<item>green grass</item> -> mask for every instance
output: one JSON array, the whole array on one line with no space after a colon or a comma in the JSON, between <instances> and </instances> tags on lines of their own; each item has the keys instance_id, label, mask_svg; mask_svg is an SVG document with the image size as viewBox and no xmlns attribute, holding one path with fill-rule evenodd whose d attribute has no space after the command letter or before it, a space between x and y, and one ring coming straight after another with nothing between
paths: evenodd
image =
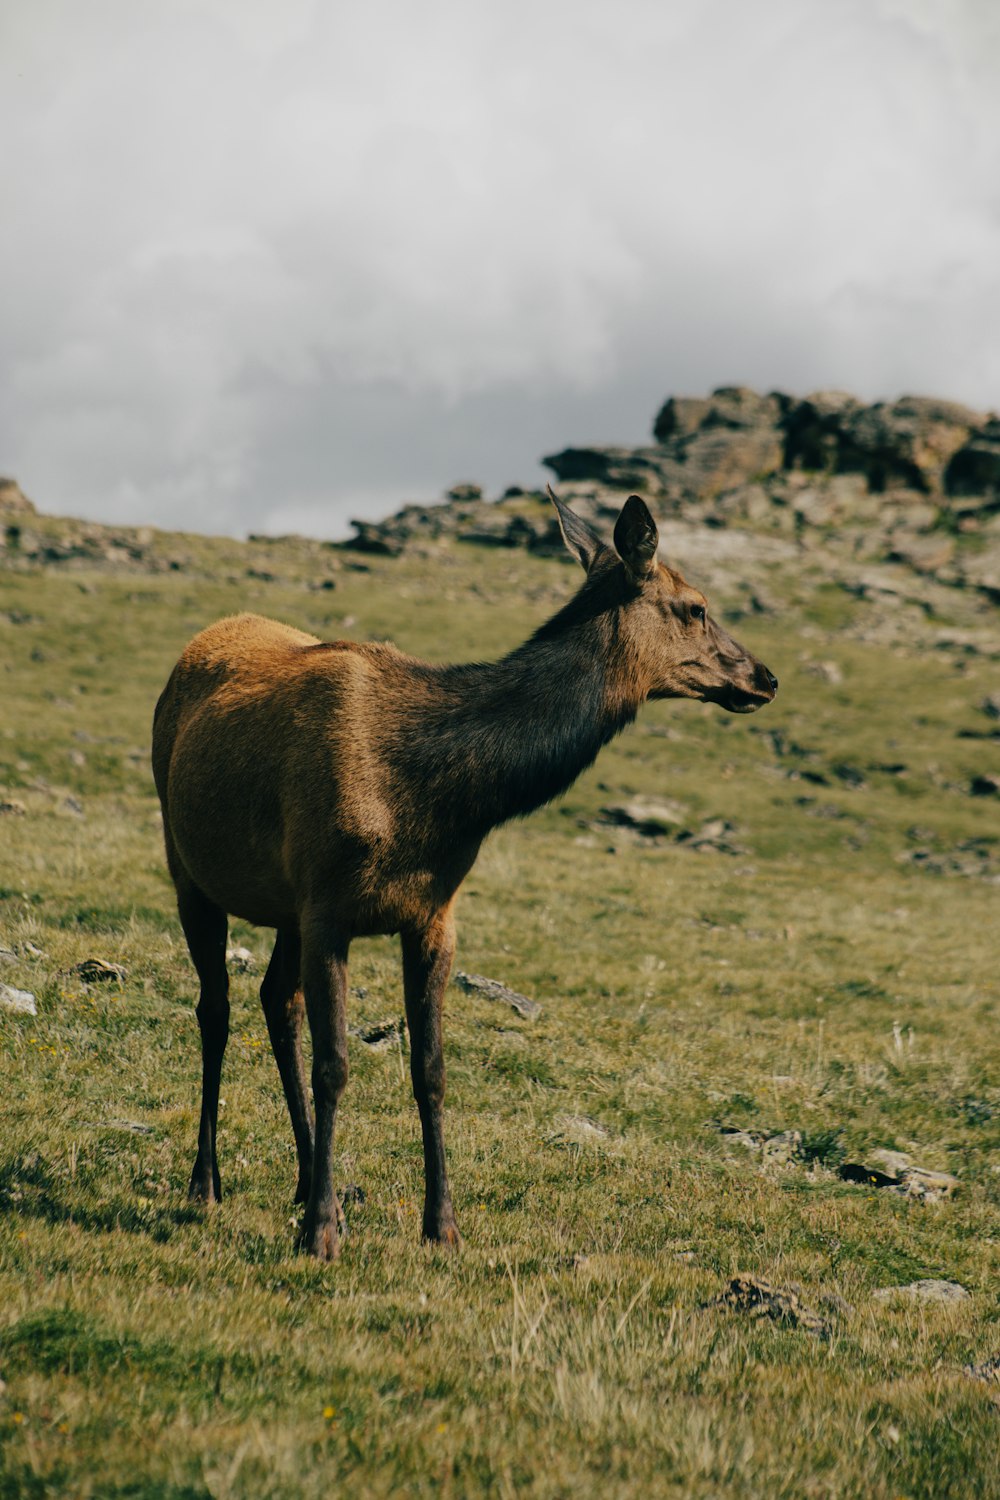
<instances>
[{"instance_id":1,"label":"green grass","mask_svg":"<svg viewBox=\"0 0 1000 1500\"><path fill-rule=\"evenodd\" d=\"M399 1494L957 1497L999 1495L997 1392L961 1368L999 1352L1000 1048L996 1023L996 885L919 870L906 853L1000 835L995 805L967 793L996 747L957 733L987 726L976 706L994 684L996 651L936 650L930 631L884 646L861 639L875 607L794 571L766 581L786 611L734 626L782 679L776 704L751 720L686 703L651 707L558 804L490 839L459 900L459 964L538 998L544 1011L532 1024L451 989L446 1024L449 1162L465 1249L454 1259L420 1245L421 1147L403 1049L351 1048L352 1075L338 1125L338 1182L362 1186L340 1262L324 1267L293 1255L295 1154L257 997L269 936L236 922L232 936L255 954L256 974L235 977L219 1136L225 1202L207 1213L184 1199L194 1152L200 1072L192 972L176 922L147 759L152 705L184 640L219 614L251 607L327 635L384 636L435 660L497 656L576 586L572 570L517 554L446 546L436 559L373 560L364 572L320 547L163 538L185 569L151 575L40 569L0 572L0 794L28 811L0 818L0 945L17 951L0 978L38 996L37 1018L0 1011L4 1074L0 1154L0 1496L385 1496ZM741 856L640 845L593 822L606 801L643 792L677 799L691 823L718 815L734 823ZM836 1165L893 1147L961 1179L954 1200L926 1206L838 1180ZM803 1300L832 1322L829 1340L711 1305L738 1270L801 1286ZM402 1013L396 948L375 940L352 950L353 1021L379 1021ZM805 1161L781 1168L726 1142L717 1124L803 1132ZM957 1306L884 1303L873 1291L927 1277L957 1279L972 1295ZM127 966L123 986L83 985L71 966L93 955ZM956 593L955 623L982 632L989 621ZM816 661L836 661L840 684L813 675Z\"/></svg>"}]
</instances>

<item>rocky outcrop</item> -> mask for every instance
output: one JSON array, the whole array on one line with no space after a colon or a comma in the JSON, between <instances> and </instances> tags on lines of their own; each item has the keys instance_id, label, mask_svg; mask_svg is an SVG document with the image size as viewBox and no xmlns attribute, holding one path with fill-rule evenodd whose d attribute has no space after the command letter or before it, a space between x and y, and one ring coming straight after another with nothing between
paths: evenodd
<instances>
[{"instance_id":1,"label":"rocky outcrop","mask_svg":"<svg viewBox=\"0 0 1000 1500\"><path fill-rule=\"evenodd\" d=\"M619 446L569 447L543 460L558 478L561 496L581 515L606 533L628 492L644 493L660 519L688 522L691 527L731 530L759 549L763 533L783 537L800 549L817 549L851 564L891 563L946 584L969 588L993 603L1000 601L1000 420L949 401L911 396L867 405L844 391L820 391L804 397L726 385L703 397L669 397L655 417L652 443L634 448ZM436 506L408 506L384 522L353 522L357 535L347 546L392 555L415 547L440 545L446 538L561 555L561 540L552 510L541 495L512 488L491 504L475 485L461 484Z\"/></svg>"},{"instance_id":2,"label":"rocky outcrop","mask_svg":"<svg viewBox=\"0 0 1000 1500\"><path fill-rule=\"evenodd\" d=\"M900 488L936 497L967 496L989 499L1000 509L1000 422L956 403L908 395L894 402L865 405L847 393L826 390L801 399L778 392L763 396L745 387L720 387L706 398L669 398L653 422L656 446L639 448L570 448L544 459L562 481L588 480L618 488L635 488L679 502L710 499L728 490L790 471L823 477L857 473L872 494Z\"/></svg>"},{"instance_id":3,"label":"rocky outcrop","mask_svg":"<svg viewBox=\"0 0 1000 1500\"><path fill-rule=\"evenodd\" d=\"M0 516L5 517L16 515L27 515L36 514L36 509L33 503L25 496L18 483L13 479L0 476Z\"/></svg>"},{"instance_id":4,"label":"rocky outcrop","mask_svg":"<svg viewBox=\"0 0 1000 1500\"><path fill-rule=\"evenodd\" d=\"M477 487L456 486L444 503L432 505L407 505L394 515L381 522L351 521L356 535L344 545L353 550L394 557L407 550L438 543L446 537L484 545L513 548L518 547L541 553L562 552L562 543L557 523L547 500L539 492L511 491L498 502L490 503L478 498L469 498L468 491Z\"/></svg>"},{"instance_id":5,"label":"rocky outcrop","mask_svg":"<svg viewBox=\"0 0 1000 1500\"><path fill-rule=\"evenodd\" d=\"M928 602L930 584L964 588L991 605L1000 603L1000 419L945 400L911 396L867 405L846 392L818 391L804 397L726 385L705 396L670 396L656 414L650 444L568 447L544 460L557 477L562 498L607 536L627 492L645 493L661 522L685 526L684 559L710 582L714 560L744 558L765 567L779 555L811 551L853 591L867 598L866 570L881 564L877 593ZM512 487L490 501L477 484L463 480L435 504L408 504L384 521L355 520L352 540L335 546L391 557L406 551L433 552L453 541L565 556L555 513L542 492ZM152 572L198 570L195 541L144 527L113 527L40 515L14 480L0 480L0 567ZM293 552L297 568L317 547L305 537L250 537L256 563L245 572L257 581L274 581ZM321 580L311 586L331 588L338 562L324 549Z\"/></svg>"}]
</instances>

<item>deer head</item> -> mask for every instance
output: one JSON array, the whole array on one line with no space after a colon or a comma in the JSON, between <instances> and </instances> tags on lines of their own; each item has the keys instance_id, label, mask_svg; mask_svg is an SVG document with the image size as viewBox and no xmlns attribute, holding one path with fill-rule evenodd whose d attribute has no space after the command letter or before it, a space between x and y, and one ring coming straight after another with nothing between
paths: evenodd
<instances>
[{"instance_id":1,"label":"deer head","mask_svg":"<svg viewBox=\"0 0 1000 1500\"><path fill-rule=\"evenodd\" d=\"M654 698L688 698L715 703L733 713L750 713L772 701L779 685L775 676L710 617L706 597L684 579L680 572L659 562L657 555L659 539L656 524L645 502L636 494L628 497L615 524L613 548L608 546L589 525L558 499L550 489L565 543L601 592L608 594L608 608L617 608L619 644L643 696Z\"/></svg>"}]
</instances>

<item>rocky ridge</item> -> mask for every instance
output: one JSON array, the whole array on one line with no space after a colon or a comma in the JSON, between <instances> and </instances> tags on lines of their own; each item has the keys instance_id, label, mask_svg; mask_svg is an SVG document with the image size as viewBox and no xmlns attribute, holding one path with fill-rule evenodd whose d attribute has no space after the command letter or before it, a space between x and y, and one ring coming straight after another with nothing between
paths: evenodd
<instances>
[{"instance_id":1,"label":"rocky ridge","mask_svg":"<svg viewBox=\"0 0 1000 1500\"><path fill-rule=\"evenodd\" d=\"M988 605L1000 604L1000 419L945 400L911 396L867 405L842 392L820 392L801 398L778 392L762 395L744 387L726 385L703 397L669 397L656 415L650 445L569 447L546 457L562 498L606 533L628 492L644 493L660 522L665 541L704 584L742 559L762 575L781 563L811 558L844 587L869 600L896 597L932 612L937 590L965 589ZM434 553L452 541L565 556L554 513L543 493L513 486L489 500L478 485L456 484L440 503L406 505L383 521L352 521L354 536L344 543L318 543L302 537L249 537L247 577L279 577L290 547L322 563L314 587L334 587L338 554ZM112 526L40 515L13 480L0 480L0 567L46 566L147 572L198 571L198 539L144 527Z\"/></svg>"},{"instance_id":2,"label":"rocky ridge","mask_svg":"<svg viewBox=\"0 0 1000 1500\"><path fill-rule=\"evenodd\" d=\"M761 395L745 387L720 387L707 397L670 397L655 416L652 444L637 448L610 446L570 447L543 459L557 479L560 496L593 523L605 529L629 491L645 494L660 520L791 541L798 552L822 548L826 555L868 563L898 563L918 574L979 591L993 603L1000 602L1000 419L951 402L918 396L867 405L842 392L818 392L802 399L779 392ZM437 544L446 538L555 554L562 550L556 522L541 493L512 488L490 502L475 485L462 484L436 505L409 505L382 522L354 521L353 549L389 555Z\"/></svg>"}]
</instances>

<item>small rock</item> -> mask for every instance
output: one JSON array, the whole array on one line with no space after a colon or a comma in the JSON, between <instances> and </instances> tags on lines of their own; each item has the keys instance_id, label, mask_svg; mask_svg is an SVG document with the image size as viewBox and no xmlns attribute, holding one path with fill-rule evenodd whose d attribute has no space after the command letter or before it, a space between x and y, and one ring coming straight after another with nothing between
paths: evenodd
<instances>
[{"instance_id":1,"label":"small rock","mask_svg":"<svg viewBox=\"0 0 1000 1500\"><path fill-rule=\"evenodd\" d=\"M724 1136L727 1144L734 1144L755 1151L761 1151L767 1138L764 1132L752 1131L729 1125L718 1125L719 1132Z\"/></svg>"},{"instance_id":2,"label":"small rock","mask_svg":"<svg viewBox=\"0 0 1000 1500\"><path fill-rule=\"evenodd\" d=\"M116 982L122 985L127 977L127 971L125 967L119 964L111 963L99 958L89 958L73 966L70 971L86 982Z\"/></svg>"},{"instance_id":3,"label":"small rock","mask_svg":"<svg viewBox=\"0 0 1000 1500\"><path fill-rule=\"evenodd\" d=\"M978 797L987 796L1000 796L1000 776L989 774L979 774L972 778L969 789L970 795Z\"/></svg>"},{"instance_id":4,"label":"small rock","mask_svg":"<svg viewBox=\"0 0 1000 1500\"><path fill-rule=\"evenodd\" d=\"M904 1167L900 1175L900 1190L908 1196L927 1202L939 1201L952 1197L959 1189L959 1180L951 1174L933 1171L915 1166Z\"/></svg>"},{"instance_id":5,"label":"small rock","mask_svg":"<svg viewBox=\"0 0 1000 1500\"><path fill-rule=\"evenodd\" d=\"M72 795L68 795L62 799L61 805L63 810L77 817L82 817L84 813L84 808L80 799Z\"/></svg>"},{"instance_id":6,"label":"small rock","mask_svg":"<svg viewBox=\"0 0 1000 1500\"><path fill-rule=\"evenodd\" d=\"M534 1019L542 1012L539 1003L509 988L500 982L483 976L457 971L454 976L454 981L464 992L476 994L489 1000L506 1004L525 1019Z\"/></svg>"},{"instance_id":7,"label":"small rock","mask_svg":"<svg viewBox=\"0 0 1000 1500\"><path fill-rule=\"evenodd\" d=\"M37 1008L35 997L32 993L4 984L0 984L0 1005L21 1014L37 1015Z\"/></svg>"},{"instance_id":8,"label":"small rock","mask_svg":"<svg viewBox=\"0 0 1000 1500\"><path fill-rule=\"evenodd\" d=\"M366 1201L366 1193L360 1185L354 1184L346 1185L338 1196L343 1209L353 1205L362 1206Z\"/></svg>"},{"instance_id":9,"label":"small rock","mask_svg":"<svg viewBox=\"0 0 1000 1500\"><path fill-rule=\"evenodd\" d=\"M941 1279L922 1279L906 1285L876 1289L872 1294L874 1300L888 1302L900 1297L913 1301L953 1304L969 1299L970 1293L960 1284L954 1281Z\"/></svg>"},{"instance_id":10,"label":"small rock","mask_svg":"<svg viewBox=\"0 0 1000 1500\"><path fill-rule=\"evenodd\" d=\"M995 692L988 695L983 701L981 705L982 712L992 719L1000 720L1000 692Z\"/></svg>"},{"instance_id":11,"label":"small rock","mask_svg":"<svg viewBox=\"0 0 1000 1500\"><path fill-rule=\"evenodd\" d=\"M364 1027L348 1026L348 1033L356 1037L372 1050L382 1051L399 1043L405 1030L405 1022L403 1018L395 1018Z\"/></svg>"},{"instance_id":12,"label":"small rock","mask_svg":"<svg viewBox=\"0 0 1000 1500\"><path fill-rule=\"evenodd\" d=\"M801 1155L802 1135L799 1130L789 1130L769 1137L765 1140L763 1147L764 1160L774 1164L789 1164Z\"/></svg>"},{"instance_id":13,"label":"small rock","mask_svg":"<svg viewBox=\"0 0 1000 1500\"><path fill-rule=\"evenodd\" d=\"M650 838L673 833L677 826L683 823L684 811L677 803L644 796L638 796L624 803L609 805L601 809L601 822L607 825L627 827L646 837Z\"/></svg>"},{"instance_id":14,"label":"small rock","mask_svg":"<svg viewBox=\"0 0 1000 1500\"><path fill-rule=\"evenodd\" d=\"M250 950L241 946L234 946L226 951L226 961L236 973L250 973L255 969L256 960Z\"/></svg>"},{"instance_id":15,"label":"small rock","mask_svg":"<svg viewBox=\"0 0 1000 1500\"><path fill-rule=\"evenodd\" d=\"M745 1273L732 1278L724 1291L708 1305L732 1308L758 1319L767 1318L824 1337L829 1336L830 1325L801 1302L799 1290L794 1287L780 1288Z\"/></svg>"},{"instance_id":16,"label":"small rock","mask_svg":"<svg viewBox=\"0 0 1000 1500\"><path fill-rule=\"evenodd\" d=\"M963 1373L971 1378L992 1384L1000 1385L1000 1353L977 1364L969 1364L963 1367Z\"/></svg>"},{"instance_id":17,"label":"small rock","mask_svg":"<svg viewBox=\"0 0 1000 1500\"><path fill-rule=\"evenodd\" d=\"M698 830L684 830L678 834L675 841L677 845L696 852L711 851L732 855L738 855L747 853L745 848L733 840L734 826L721 817L707 820Z\"/></svg>"},{"instance_id":18,"label":"small rock","mask_svg":"<svg viewBox=\"0 0 1000 1500\"><path fill-rule=\"evenodd\" d=\"M813 663L806 667L807 673L820 679L832 685L840 685L843 681L843 673L841 668L835 661L827 660Z\"/></svg>"},{"instance_id":19,"label":"small rock","mask_svg":"<svg viewBox=\"0 0 1000 1500\"><path fill-rule=\"evenodd\" d=\"M885 1148L878 1148L868 1153L871 1162L884 1172L892 1175L898 1179L903 1170L913 1165L912 1158L908 1153Z\"/></svg>"},{"instance_id":20,"label":"small rock","mask_svg":"<svg viewBox=\"0 0 1000 1500\"><path fill-rule=\"evenodd\" d=\"M25 805L18 799L11 798L0 800L0 816L8 815L11 816L22 816L26 815L27 810Z\"/></svg>"}]
</instances>

